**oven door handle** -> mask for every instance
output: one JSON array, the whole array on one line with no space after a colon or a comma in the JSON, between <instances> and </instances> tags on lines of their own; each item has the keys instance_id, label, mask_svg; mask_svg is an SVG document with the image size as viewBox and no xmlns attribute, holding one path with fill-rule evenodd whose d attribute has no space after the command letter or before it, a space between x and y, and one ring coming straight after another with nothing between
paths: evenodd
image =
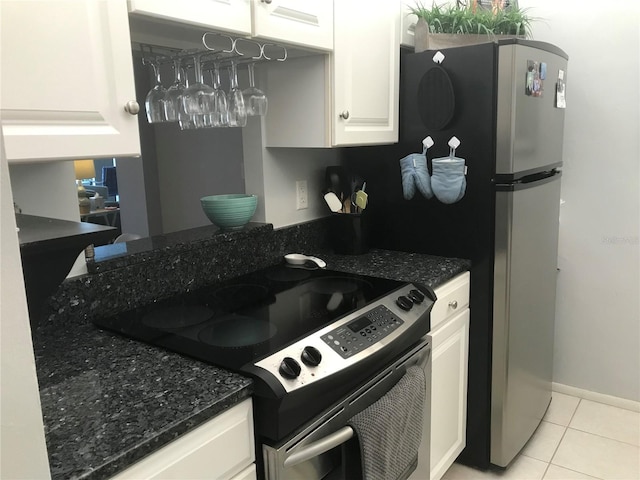
<instances>
[{"instance_id":1,"label":"oven door handle","mask_svg":"<svg viewBox=\"0 0 640 480\"><path fill-rule=\"evenodd\" d=\"M290 467L298 464L320 455L346 442L354 436L354 431L350 426L346 426L321 439L311 443L299 451L293 453L284 460L284 467Z\"/></svg>"}]
</instances>

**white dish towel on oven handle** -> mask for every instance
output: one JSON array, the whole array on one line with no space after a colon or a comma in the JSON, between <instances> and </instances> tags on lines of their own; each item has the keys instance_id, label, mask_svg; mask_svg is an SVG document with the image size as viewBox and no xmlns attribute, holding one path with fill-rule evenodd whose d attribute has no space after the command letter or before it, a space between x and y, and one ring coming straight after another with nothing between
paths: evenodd
<instances>
[{"instance_id":1,"label":"white dish towel on oven handle","mask_svg":"<svg viewBox=\"0 0 640 480\"><path fill-rule=\"evenodd\" d=\"M426 382L424 371L418 366L412 366L392 389L373 404L350 419L348 423L354 430L359 441L362 461L363 476L365 480L404 480L417 468L418 452L421 441L426 395Z\"/></svg>"}]
</instances>

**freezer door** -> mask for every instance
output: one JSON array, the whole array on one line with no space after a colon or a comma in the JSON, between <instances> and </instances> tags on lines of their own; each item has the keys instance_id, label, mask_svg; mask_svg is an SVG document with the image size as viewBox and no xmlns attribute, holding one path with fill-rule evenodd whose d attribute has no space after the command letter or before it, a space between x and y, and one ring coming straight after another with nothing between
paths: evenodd
<instances>
[{"instance_id":1,"label":"freezer door","mask_svg":"<svg viewBox=\"0 0 640 480\"><path fill-rule=\"evenodd\" d=\"M540 48L519 44L508 44L499 46L498 54L497 114L496 131L496 174L501 175L513 174L515 176L524 175L546 169L550 166L559 166L562 161L562 150L564 119L564 109L556 107L556 85L560 76L566 81L567 60L561 56ZM531 85L527 84L535 80L535 91Z\"/></svg>"},{"instance_id":2,"label":"freezer door","mask_svg":"<svg viewBox=\"0 0 640 480\"><path fill-rule=\"evenodd\" d=\"M512 191L497 191L496 196L493 338L492 351L491 446L491 463L500 466L507 466L529 439L539 424L550 402L552 375L560 193L560 174L539 181L511 187Z\"/></svg>"}]
</instances>

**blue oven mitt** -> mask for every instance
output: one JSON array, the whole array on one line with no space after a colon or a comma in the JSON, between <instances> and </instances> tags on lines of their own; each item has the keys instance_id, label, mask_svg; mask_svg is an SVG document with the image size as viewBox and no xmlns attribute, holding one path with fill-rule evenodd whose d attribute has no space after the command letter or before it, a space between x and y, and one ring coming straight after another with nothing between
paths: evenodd
<instances>
[{"instance_id":1,"label":"blue oven mitt","mask_svg":"<svg viewBox=\"0 0 640 480\"><path fill-rule=\"evenodd\" d=\"M414 153L407 156L400 160L404 199L408 200L412 199L417 188L424 197L428 199L433 198L433 192L431 186L431 181L427 165L426 154L426 148L422 154Z\"/></svg>"},{"instance_id":2,"label":"blue oven mitt","mask_svg":"<svg viewBox=\"0 0 640 480\"><path fill-rule=\"evenodd\" d=\"M437 199L446 204L451 204L461 200L465 193L466 189L466 183L465 172L466 174L465 160L457 157L443 157L432 160L432 173L431 184L433 192Z\"/></svg>"}]
</instances>

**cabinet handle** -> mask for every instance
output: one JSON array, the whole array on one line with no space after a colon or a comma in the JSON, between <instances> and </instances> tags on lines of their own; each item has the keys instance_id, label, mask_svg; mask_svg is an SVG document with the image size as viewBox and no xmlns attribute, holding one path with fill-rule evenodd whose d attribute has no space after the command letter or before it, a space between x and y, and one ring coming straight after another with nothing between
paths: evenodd
<instances>
[{"instance_id":1,"label":"cabinet handle","mask_svg":"<svg viewBox=\"0 0 640 480\"><path fill-rule=\"evenodd\" d=\"M448 305L453 309L455 310L457 308L458 304L456 300L451 300Z\"/></svg>"},{"instance_id":2,"label":"cabinet handle","mask_svg":"<svg viewBox=\"0 0 640 480\"><path fill-rule=\"evenodd\" d=\"M272 2L272 0L261 0L262 3L271 4Z\"/></svg>"},{"instance_id":3,"label":"cabinet handle","mask_svg":"<svg viewBox=\"0 0 640 480\"><path fill-rule=\"evenodd\" d=\"M339 114L339 116L340 118L345 119L345 120L349 118L350 115L348 110L346 110Z\"/></svg>"},{"instance_id":4,"label":"cabinet handle","mask_svg":"<svg viewBox=\"0 0 640 480\"><path fill-rule=\"evenodd\" d=\"M131 100L126 103L124 107L124 110L128 113L132 115L136 115L140 112L140 107L137 101L133 100Z\"/></svg>"}]
</instances>

